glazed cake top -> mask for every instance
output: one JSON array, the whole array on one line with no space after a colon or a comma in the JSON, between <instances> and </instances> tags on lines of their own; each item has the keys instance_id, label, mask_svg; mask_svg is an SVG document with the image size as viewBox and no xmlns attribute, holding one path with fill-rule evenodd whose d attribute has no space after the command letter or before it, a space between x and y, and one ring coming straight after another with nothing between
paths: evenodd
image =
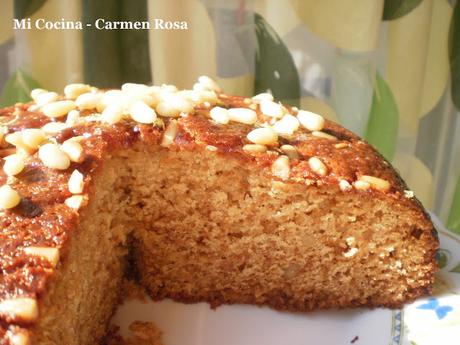
<instances>
[{"instance_id":1,"label":"glazed cake top","mask_svg":"<svg viewBox=\"0 0 460 345\"><path fill-rule=\"evenodd\" d=\"M202 76L191 90L179 90L172 85L150 86L135 84L124 84L120 90L102 90L83 84L66 85L63 95L39 89L31 91L33 102L0 109L0 152L4 162L0 174L0 264L2 272L0 279L0 339L13 344L27 344L27 327L38 319L38 299L45 291L47 280L59 266L59 258L65 256L67 242L78 222L79 212L88 202L88 188L106 153L141 142L151 145L160 145L166 149L192 151L205 150L239 159L272 177L274 181L304 184L309 187L326 186L340 193L358 193L364 197L384 195L420 211L421 217L425 217L421 207L395 171L371 146L349 131L317 114L284 105L274 101L272 95L267 93L248 98L226 95L212 79Z\"/></svg>"}]
</instances>

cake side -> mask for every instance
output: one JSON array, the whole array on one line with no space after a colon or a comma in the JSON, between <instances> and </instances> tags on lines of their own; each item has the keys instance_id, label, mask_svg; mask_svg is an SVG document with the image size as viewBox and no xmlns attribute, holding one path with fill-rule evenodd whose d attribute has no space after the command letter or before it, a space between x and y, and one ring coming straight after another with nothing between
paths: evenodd
<instances>
[{"instance_id":1,"label":"cake side","mask_svg":"<svg viewBox=\"0 0 460 345\"><path fill-rule=\"evenodd\" d=\"M27 337L27 327L37 322L39 301L46 292L47 283L65 261L71 237L87 204L91 202L91 187L93 179L100 174L104 157L139 142L173 151L194 153L202 150L240 162L241 166L261 172L268 179L284 184L293 184L308 188L331 190L344 195L351 192L366 200L385 198L411 213L410 223L415 224L414 234L420 238L419 246L425 250L426 277L422 277L420 286L407 298L413 298L429 290L435 269L434 254L438 243L429 218L389 164L370 146L348 131L333 123L304 112L284 107L264 97L252 99L225 95L218 90L190 91L196 93L187 95L173 90L168 86L160 88L130 85L131 91L119 91L116 96L136 100L127 113L117 110L112 96L116 90L104 91L91 88L76 96L67 92L65 104L62 96L40 106L40 94L53 98L46 92L38 94L36 103L18 105L0 110L3 127L3 156L19 153L24 167L18 173L14 173L14 160L0 175L0 185L8 185L5 209L0 217L2 222L0 261L2 265L2 275L0 279L0 327L6 342ZM42 147L53 143L51 152L64 152L64 165L50 158ZM20 198L17 205L11 204L11 196L16 197L16 191ZM41 129L37 134L25 129ZM184 300L191 298L184 295L177 297ZM231 113L219 109L233 108ZM75 169L82 175L74 174Z\"/></svg>"},{"instance_id":2,"label":"cake side","mask_svg":"<svg viewBox=\"0 0 460 345\"><path fill-rule=\"evenodd\" d=\"M322 308L340 308L356 306L383 306L395 308L428 292L433 281L433 270L430 226L418 212L383 195L365 196L359 190L341 194L339 187L321 186L275 181L240 161L223 158L212 152L196 151L193 156L183 152L160 152L151 155L152 159L147 163L138 158L130 161L138 179L149 183L137 182L134 204L142 205L133 212L140 219L146 219L134 229L136 265L141 281L154 299L170 298L183 302L209 302L213 306L234 303L268 305L279 310L304 311ZM143 157L150 155L138 152L131 155ZM161 185L161 194L156 192Z\"/></svg>"}]
</instances>

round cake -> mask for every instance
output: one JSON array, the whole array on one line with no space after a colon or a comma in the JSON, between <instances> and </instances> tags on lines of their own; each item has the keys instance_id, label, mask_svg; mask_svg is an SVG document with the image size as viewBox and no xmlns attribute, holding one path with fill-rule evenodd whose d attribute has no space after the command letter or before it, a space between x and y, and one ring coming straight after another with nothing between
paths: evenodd
<instances>
[{"instance_id":1,"label":"round cake","mask_svg":"<svg viewBox=\"0 0 460 345\"><path fill-rule=\"evenodd\" d=\"M202 76L191 90L179 90L171 85L151 86L129 83L116 90L103 90L84 84L67 84L62 95L41 89L31 91L32 102L0 109L0 143L3 168L0 174L0 265L0 345L47 344L86 345L99 344L121 296L120 286L125 275L136 279L154 300L168 298L187 303L204 301L215 307L221 304L244 303L297 312L329 308L371 307L396 307L430 293L436 269L435 254L438 247L436 232L426 212L389 163L372 147L353 133L315 113L279 104L268 92L249 98L226 95L212 79Z\"/></svg>"}]
</instances>

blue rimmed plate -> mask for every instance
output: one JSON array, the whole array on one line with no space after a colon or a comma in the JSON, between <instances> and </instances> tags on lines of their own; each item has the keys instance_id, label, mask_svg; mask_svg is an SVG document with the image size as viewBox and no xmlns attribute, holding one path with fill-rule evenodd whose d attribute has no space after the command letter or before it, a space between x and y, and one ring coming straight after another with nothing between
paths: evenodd
<instances>
[{"instance_id":1,"label":"blue rimmed plate","mask_svg":"<svg viewBox=\"0 0 460 345\"><path fill-rule=\"evenodd\" d=\"M436 217L432 215L433 222L438 230L440 239L440 250L438 253L438 260L441 270L437 275L434 287L433 297L418 300L403 309L400 317L403 322L401 342L395 344L414 345L441 345L460 344L460 237L448 231Z\"/></svg>"}]
</instances>

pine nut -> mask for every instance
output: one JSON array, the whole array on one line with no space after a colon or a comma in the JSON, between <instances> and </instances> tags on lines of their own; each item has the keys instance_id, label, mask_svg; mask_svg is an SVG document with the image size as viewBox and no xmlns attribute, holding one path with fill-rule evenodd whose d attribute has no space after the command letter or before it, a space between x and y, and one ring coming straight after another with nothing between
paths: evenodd
<instances>
[{"instance_id":1,"label":"pine nut","mask_svg":"<svg viewBox=\"0 0 460 345\"><path fill-rule=\"evenodd\" d=\"M323 129L324 127L325 121L323 117L322 116L315 113L303 110L299 110L297 114L297 117L301 125L307 129L311 131L319 131Z\"/></svg>"},{"instance_id":2,"label":"pine nut","mask_svg":"<svg viewBox=\"0 0 460 345\"><path fill-rule=\"evenodd\" d=\"M40 93L36 95L33 98L36 103L36 105L40 107L50 103L58 100L59 99L59 95L55 92L43 92L45 93Z\"/></svg>"},{"instance_id":3,"label":"pine nut","mask_svg":"<svg viewBox=\"0 0 460 345\"><path fill-rule=\"evenodd\" d=\"M38 153L39 158L46 167L54 169L63 170L67 169L70 165L70 160L66 153L57 145L52 143L48 143L40 147Z\"/></svg>"},{"instance_id":4,"label":"pine nut","mask_svg":"<svg viewBox=\"0 0 460 345\"><path fill-rule=\"evenodd\" d=\"M20 132L16 132L9 134L5 137L5 141L10 144L16 147L16 153L26 156L30 155L32 152L31 148L24 143L22 133Z\"/></svg>"},{"instance_id":5,"label":"pine nut","mask_svg":"<svg viewBox=\"0 0 460 345\"><path fill-rule=\"evenodd\" d=\"M193 101L197 103L209 102L213 104L214 104L218 102L218 98L215 92L213 91L209 91L205 90L201 91L193 90L191 94L192 98L192 102Z\"/></svg>"},{"instance_id":6,"label":"pine nut","mask_svg":"<svg viewBox=\"0 0 460 345\"><path fill-rule=\"evenodd\" d=\"M135 121L144 124L151 124L156 120L157 116L155 112L155 110L148 106L145 102L141 101L137 101L131 106L130 110L131 114L131 118Z\"/></svg>"},{"instance_id":7,"label":"pine nut","mask_svg":"<svg viewBox=\"0 0 460 345\"><path fill-rule=\"evenodd\" d=\"M356 244L356 240L355 237L351 236L350 236L346 238L345 241L347 245L348 246L350 247L355 245Z\"/></svg>"},{"instance_id":8,"label":"pine nut","mask_svg":"<svg viewBox=\"0 0 460 345\"><path fill-rule=\"evenodd\" d=\"M176 120L171 120L165 130L161 144L161 146L166 147L167 147L174 143L174 141L178 131L178 124Z\"/></svg>"},{"instance_id":9,"label":"pine nut","mask_svg":"<svg viewBox=\"0 0 460 345\"><path fill-rule=\"evenodd\" d=\"M358 253L358 249L356 247L352 247L354 248L351 248L346 252L343 254L343 256L348 258L353 256L357 254Z\"/></svg>"},{"instance_id":10,"label":"pine nut","mask_svg":"<svg viewBox=\"0 0 460 345\"><path fill-rule=\"evenodd\" d=\"M311 157L308 161L309 166L312 170L312 171L321 176L325 176L327 172L327 169L325 165L319 158L315 157Z\"/></svg>"},{"instance_id":11,"label":"pine nut","mask_svg":"<svg viewBox=\"0 0 460 345\"><path fill-rule=\"evenodd\" d=\"M80 142L86 139L85 135L79 135L81 136L77 136L69 138L67 141L73 141Z\"/></svg>"},{"instance_id":12,"label":"pine nut","mask_svg":"<svg viewBox=\"0 0 460 345\"><path fill-rule=\"evenodd\" d=\"M99 106L103 108L100 110L102 110L111 105L115 105L116 104L120 106L121 106L123 102L124 94L121 90L110 90L105 92L102 96Z\"/></svg>"},{"instance_id":13,"label":"pine nut","mask_svg":"<svg viewBox=\"0 0 460 345\"><path fill-rule=\"evenodd\" d=\"M247 108L230 108L232 109L228 109L228 114L231 121L252 125L253 124L257 121L257 115L255 111Z\"/></svg>"},{"instance_id":14,"label":"pine nut","mask_svg":"<svg viewBox=\"0 0 460 345\"><path fill-rule=\"evenodd\" d=\"M35 101L36 101L38 96L46 93L50 91L44 89L38 88L31 90L30 97Z\"/></svg>"},{"instance_id":15,"label":"pine nut","mask_svg":"<svg viewBox=\"0 0 460 345\"><path fill-rule=\"evenodd\" d=\"M65 86L64 91L64 93L67 99L75 99L82 94L89 92L92 88L88 85L80 83L72 83L74 84L69 84Z\"/></svg>"},{"instance_id":16,"label":"pine nut","mask_svg":"<svg viewBox=\"0 0 460 345\"><path fill-rule=\"evenodd\" d=\"M10 340L11 345L31 345L31 343L29 335L27 331L23 330L22 330L18 332L7 331L8 337L9 342Z\"/></svg>"},{"instance_id":17,"label":"pine nut","mask_svg":"<svg viewBox=\"0 0 460 345\"><path fill-rule=\"evenodd\" d=\"M16 298L4 300L0 302L0 315L6 315L10 318L17 319L28 322L35 321L38 317L38 306L36 300L32 298L22 297L18 297Z\"/></svg>"},{"instance_id":18,"label":"pine nut","mask_svg":"<svg viewBox=\"0 0 460 345\"><path fill-rule=\"evenodd\" d=\"M193 112L194 108L194 106L193 102L182 96L178 96L177 94L172 98L171 102L172 106L180 112L185 113L189 113Z\"/></svg>"},{"instance_id":19,"label":"pine nut","mask_svg":"<svg viewBox=\"0 0 460 345\"><path fill-rule=\"evenodd\" d=\"M112 105L110 105L103 110L101 118L104 122L111 124L115 124L119 122L123 119L123 111L121 106L116 104Z\"/></svg>"},{"instance_id":20,"label":"pine nut","mask_svg":"<svg viewBox=\"0 0 460 345\"><path fill-rule=\"evenodd\" d=\"M326 139L333 141L337 140L338 139L334 136L321 131L313 131L312 134L313 136Z\"/></svg>"},{"instance_id":21,"label":"pine nut","mask_svg":"<svg viewBox=\"0 0 460 345\"><path fill-rule=\"evenodd\" d=\"M149 91L150 89L150 87L146 85L142 84L134 83L125 83L121 86L121 90L124 91L131 91L136 93Z\"/></svg>"},{"instance_id":22,"label":"pine nut","mask_svg":"<svg viewBox=\"0 0 460 345\"><path fill-rule=\"evenodd\" d=\"M180 113L180 111L174 107L171 103L167 102L161 102L157 105L156 110L159 115L166 117L179 117Z\"/></svg>"},{"instance_id":23,"label":"pine nut","mask_svg":"<svg viewBox=\"0 0 460 345\"><path fill-rule=\"evenodd\" d=\"M341 142L343 143L339 143L334 145L336 147L334 148L340 149L345 148L349 146L349 144L347 143Z\"/></svg>"},{"instance_id":24,"label":"pine nut","mask_svg":"<svg viewBox=\"0 0 460 345\"><path fill-rule=\"evenodd\" d=\"M3 170L7 175L12 176L19 174L24 168L24 161L23 157L17 154L13 154L4 158L5 162L3 166Z\"/></svg>"},{"instance_id":25,"label":"pine nut","mask_svg":"<svg viewBox=\"0 0 460 345\"><path fill-rule=\"evenodd\" d=\"M172 105L174 98L177 94L178 93L166 91L165 90L161 90L158 95L159 99L160 102L164 102L168 103Z\"/></svg>"},{"instance_id":26,"label":"pine nut","mask_svg":"<svg viewBox=\"0 0 460 345\"><path fill-rule=\"evenodd\" d=\"M352 188L351 184L346 180L342 179L339 182L339 188L343 191L348 191L352 189Z\"/></svg>"},{"instance_id":27,"label":"pine nut","mask_svg":"<svg viewBox=\"0 0 460 345\"><path fill-rule=\"evenodd\" d=\"M176 97L176 99L174 103L174 106L182 113L192 113L195 106L194 106L193 102L192 102L187 99L183 97Z\"/></svg>"},{"instance_id":28,"label":"pine nut","mask_svg":"<svg viewBox=\"0 0 460 345\"><path fill-rule=\"evenodd\" d=\"M15 132L7 135L6 134L5 141L8 143L18 148L19 147L24 147L26 146L23 140L23 137L21 132Z\"/></svg>"},{"instance_id":29,"label":"pine nut","mask_svg":"<svg viewBox=\"0 0 460 345\"><path fill-rule=\"evenodd\" d=\"M286 180L289 178L290 170L290 164L289 159L287 156L281 155L273 162L271 170L273 175L278 177L282 179L282 180Z\"/></svg>"},{"instance_id":30,"label":"pine nut","mask_svg":"<svg viewBox=\"0 0 460 345\"><path fill-rule=\"evenodd\" d=\"M193 101L193 91L191 90L182 90L175 93L176 96L184 98L190 101Z\"/></svg>"},{"instance_id":31,"label":"pine nut","mask_svg":"<svg viewBox=\"0 0 460 345\"><path fill-rule=\"evenodd\" d=\"M283 107L281 104L273 102L273 101L266 100L262 100L260 103L260 109L263 114L269 116L277 118L282 118L285 112Z\"/></svg>"},{"instance_id":32,"label":"pine nut","mask_svg":"<svg viewBox=\"0 0 460 345\"><path fill-rule=\"evenodd\" d=\"M404 190L404 197L409 198L414 198L415 195L413 191L411 190Z\"/></svg>"},{"instance_id":33,"label":"pine nut","mask_svg":"<svg viewBox=\"0 0 460 345\"><path fill-rule=\"evenodd\" d=\"M83 174L81 174L78 170L74 170L71 175L68 182L68 187L69 191L73 194L80 194L83 192L84 184Z\"/></svg>"},{"instance_id":34,"label":"pine nut","mask_svg":"<svg viewBox=\"0 0 460 345\"><path fill-rule=\"evenodd\" d=\"M260 93L252 97L253 100L262 101L273 101L274 99L273 95L270 93Z\"/></svg>"},{"instance_id":35,"label":"pine nut","mask_svg":"<svg viewBox=\"0 0 460 345\"><path fill-rule=\"evenodd\" d=\"M297 150L294 146L290 145L282 145L280 148L282 152L286 154L289 158L293 160L295 159L299 159L299 156Z\"/></svg>"},{"instance_id":36,"label":"pine nut","mask_svg":"<svg viewBox=\"0 0 460 345\"><path fill-rule=\"evenodd\" d=\"M156 95L144 92L145 93L137 93L133 94L132 92L125 94L123 98L124 100L124 108L129 111L129 110L133 104L139 101L143 102L150 107L153 108L157 105L160 100L159 99Z\"/></svg>"},{"instance_id":37,"label":"pine nut","mask_svg":"<svg viewBox=\"0 0 460 345\"><path fill-rule=\"evenodd\" d=\"M193 91L197 91L199 92L204 91L208 91L209 89L204 85L198 82L196 83L194 83L193 88L192 86Z\"/></svg>"},{"instance_id":38,"label":"pine nut","mask_svg":"<svg viewBox=\"0 0 460 345\"><path fill-rule=\"evenodd\" d=\"M22 139L25 145L26 145L32 149L38 149L39 145L46 139L46 134L41 129L31 128L29 129L24 129L22 132Z\"/></svg>"},{"instance_id":39,"label":"pine nut","mask_svg":"<svg viewBox=\"0 0 460 345\"><path fill-rule=\"evenodd\" d=\"M20 194L8 185L4 185L0 187L0 208L3 209L10 209L15 207L20 203L21 199Z\"/></svg>"},{"instance_id":40,"label":"pine nut","mask_svg":"<svg viewBox=\"0 0 460 345\"><path fill-rule=\"evenodd\" d=\"M140 99L141 100L142 100L148 105L152 108L155 108L156 106L161 100L158 94L152 93L147 94L147 93L143 95L142 95Z\"/></svg>"},{"instance_id":41,"label":"pine nut","mask_svg":"<svg viewBox=\"0 0 460 345\"><path fill-rule=\"evenodd\" d=\"M215 106L217 107L212 108L210 112L210 115L213 120L220 124L228 124L230 120L229 114L227 109L221 107Z\"/></svg>"},{"instance_id":42,"label":"pine nut","mask_svg":"<svg viewBox=\"0 0 460 345\"><path fill-rule=\"evenodd\" d=\"M72 126L76 125L79 121L80 117L80 112L77 110L71 110L67 115L66 122L65 120L66 125Z\"/></svg>"},{"instance_id":43,"label":"pine nut","mask_svg":"<svg viewBox=\"0 0 460 345\"><path fill-rule=\"evenodd\" d=\"M56 134L70 127L69 126L69 125L65 123L59 122L50 122L46 124L41 128L45 133L50 134Z\"/></svg>"},{"instance_id":44,"label":"pine nut","mask_svg":"<svg viewBox=\"0 0 460 345\"><path fill-rule=\"evenodd\" d=\"M267 151L267 147L265 145L255 144L247 144L243 146L243 150L250 153L263 153Z\"/></svg>"},{"instance_id":45,"label":"pine nut","mask_svg":"<svg viewBox=\"0 0 460 345\"><path fill-rule=\"evenodd\" d=\"M81 145L78 141L72 140L72 138L68 140L67 140L62 144L61 148L64 153L69 157L70 161L80 163L82 162L84 157L83 154L83 149Z\"/></svg>"},{"instance_id":46,"label":"pine nut","mask_svg":"<svg viewBox=\"0 0 460 345\"><path fill-rule=\"evenodd\" d=\"M256 144L267 145L271 145L276 144L278 140L278 136L275 131L271 128L267 127L268 128L257 128L248 133L247 137L249 141L250 141Z\"/></svg>"},{"instance_id":47,"label":"pine nut","mask_svg":"<svg viewBox=\"0 0 460 345\"><path fill-rule=\"evenodd\" d=\"M212 91L221 92L221 88L219 86L214 80L207 76L203 75L198 78L198 82L202 85L207 89Z\"/></svg>"},{"instance_id":48,"label":"pine nut","mask_svg":"<svg viewBox=\"0 0 460 345\"><path fill-rule=\"evenodd\" d=\"M273 129L279 134L282 135L292 135L298 129L300 125L298 119L295 117L289 114L287 114L278 121L273 125Z\"/></svg>"},{"instance_id":49,"label":"pine nut","mask_svg":"<svg viewBox=\"0 0 460 345\"><path fill-rule=\"evenodd\" d=\"M82 117L81 120L83 122L87 122L85 123L92 122L101 122L101 114L97 113L93 113L93 114Z\"/></svg>"},{"instance_id":50,"label":"pine nut","mask_svg":"<svg viewBox=\"0 0 460 345\"><path fill-rule=\"evenodd\" d=\"M369 183L372 187L380 191L388 191L390 188L390 183L386 180L372 176L367 175L363 175L361 176L360 176L359 180L362 181Z\"/></svg>"},{"instance_id":51,"label":"pine nut","mask_svg":"<svg viewBox=\"0 0 460 345\"><path fill-rule=\"evenodd\" d=\"M74 101L66 100L64 101L58 101L50 103L47 104L43 106L42 111L46 116L54 118L59 117L65 116L68 112L74 109L75 109L76 105Z\"/></svg>"},{"instance_id":52,"label":"pine nut","mask_svg":"<svg viewBox=\"0 0 460 345\"><path fill-rule=\"evenodd\" d=\"M79 95L75 101L76 106L81 110L90 109L96 109L98 104L101 102L102 98L102 94L94 93L84 93L80 95Z\"/></svg>"},{"instance_id":53,"label":"pine nut","mask_svg":"<svg viewBox=\"0 0 460 345\"><path fill-rule=\"evenodd\" d=\"M353 183L353 184L356 189L361 190L366 190L370 188L371 187L370 183L365 181L359 180L358 180Z\"/></svg>"},{"instance_id":54,"label":"pine nut","mask_svg":"<svg viewBox=\"0 0 460 345\"><path fill-rule=\"evenodd\" d=\"M70 208L77 210L81 208L84 199L82 195L73 195L65 200L65 204Z\"/></svg>"},{"instance_id":55,"label":"pine nut","mask_svg":"<svg viewBox=\"0 0 460 345\"><path fill-rule=\"evenodd\" d=\"M50 247L42 247L30 246L32 247L27 247L22 250L28 255L42 257L49 261L50 264L55 268L59 260L59 249Z\"/></svg>"}]
</instances>

